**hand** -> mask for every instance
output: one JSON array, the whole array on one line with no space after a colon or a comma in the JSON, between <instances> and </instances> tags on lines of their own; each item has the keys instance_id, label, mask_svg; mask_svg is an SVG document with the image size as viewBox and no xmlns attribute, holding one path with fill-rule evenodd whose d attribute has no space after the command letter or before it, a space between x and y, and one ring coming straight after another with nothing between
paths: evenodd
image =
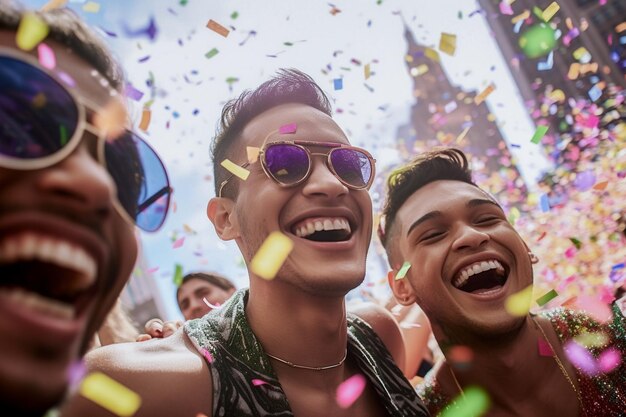
<instances>
[{"instance_id":1,"label":"hand","mask_svg":"<svg viewBox=\"0 0 626 417\"><path fill-rule=\"evenodd\" d=\"M144 327L145 334L141 334L137 336L136 341L139 342L150 340L154 338L165 338L170 336L184 324L180 320L170 321L163 322L162 320L157 318L153 318L147 322Z\"/></svg>"}]
</instances>

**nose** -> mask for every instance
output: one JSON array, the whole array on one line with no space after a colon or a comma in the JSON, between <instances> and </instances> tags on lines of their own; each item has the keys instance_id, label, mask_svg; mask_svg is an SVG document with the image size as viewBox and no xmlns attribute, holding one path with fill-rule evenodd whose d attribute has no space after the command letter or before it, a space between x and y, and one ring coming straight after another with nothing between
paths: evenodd
<instances>
[{"instance_id":1,"label":"nose","mask_svg":"<svg viewBox=\"0 0 626 417\"><path fill-rule=\"evenodd\" d=\"M462 224L459 228L458 232L453 243L453 249L456 250L468 249L477 248L486 243L490 240L490 236L486 233L468 224Z\"/></svg>"},{"instance_id":2,"label":"nose","mask_svg":"<svg viewBox=\"0 0 626 417\"><path fill-rule=\"evenodd\" d=\"M308 196L324 196L330 198L337 198L348 193L349 189L334 175L326 164L325 159L321 157L317 158L312 157L312 162L311 173L303 188L303 193Z\"/></svg>"},{"instance_id":3,"label":"nose","mask_svg":"<svg viewBox=\"0 0 626 417\"><path fill-rule=\"evenodd\" d=\"M106 169L96 161L84 141L66 158L53 166L43 169L37 180L37 187L39 191L51 197L55 202L79 213L88 212L100 217L105 218L109 216L113 206L112 204L116 194L116 186Z\"/></svg>"}]
</instances>

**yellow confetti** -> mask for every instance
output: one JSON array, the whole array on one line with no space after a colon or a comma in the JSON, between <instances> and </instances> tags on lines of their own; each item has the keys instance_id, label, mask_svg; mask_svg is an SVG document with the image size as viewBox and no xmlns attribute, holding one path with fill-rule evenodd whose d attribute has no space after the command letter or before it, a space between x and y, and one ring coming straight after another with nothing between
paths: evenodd
<instances>
[{"instance_id":1,"label":"yellow confetti","mask_svg":"<svg viewBox=\"0 0 626 417\"><path fill-rule=\"evenodd\" d=\"M518 15L512 18L511 21L514 24L518 23L519 21L528 19L530 16L530 12L529 10L525 10L525 11Z\"/></svg>"},{"instance_id":2,"label":"yellow confetti","mask_svg":"<svg viewBox=\"0 0 626 417\"><path fill-rule=\"evenodd\" d=\"M261 246L253 258L250 266L253 273L269 281L274 278L293 248L293 242L285 235L277 231L270 234Z\"/></svg>"},{"instance_id":3,"label":"yellow confetti","mask_svg":"<svg viewBox=\"0 0 626 417\"><path fill-rule=\"evenodd\" d=\"M436 62L440 62L440 60L439 53L435 50L431 48L427 47L425 49L424 55L430 59Z\"/></svg>"},{"instance_id":4,"label":"yellow confetti","mask_svg":"<svg viewBox=\"0 0 626 417\"><path fill-rule=\"evenodd\" d=\"M546 22L550 21L553 16L557 13L560 8L560 7L557 2L552 2L542 13L542 19Z\"/></svg>"},{"instance_id":5,"label":"yellow confetti","mask_svg":"<svg viewBox=\"0 0 626 417\"><path fill-rule=\"evenodd\" d=\"M451 56L455 55L457 36L453 34L443 33L442 31L439 46L439 50Z\"/></svg>"},{"instance_id":6,"label":"yellow confetti","mask_svg":"<svg viewBox=\"0 0 626 417\"><path fill-rule=\"evenodd\" d=\"M82 10L88 13L98 13L100 10L100 4L92 1L89 1L83 5Z\"/></svg>"},{"instance_id":7,"label":"yellow confetti","mask_svg":"<svg viewBox=\"0 0 626 417\"><path fill-rule=\"evenodd\" d=\"M43 7L42 5L41 11L45 11L44 12L59 8L64 6L67 2L67 0L52 0L48 1Z\"/></svg>"},{"instance_id":8,"label":"yellow confetti","mask_svg":"<svg viewBox=\"0 0 626 417\"><path fill-rule=\"evenodd\" d=\"M247 146L246 148L247 156L248 163L252 164L256 162L258 159L260 151L260 148Z\"/></svg>"},{"instance_id":9,"label":"yellow confetti","mask_svg":"<svg viewBox=\"0 0 626 417\"><path fill-rule=\"evenodd\" d=\"M144 108L142 112L142 115L141 120L139 125L139 129L145 132L147 131L151 120L151 110L146 108Z\"/></svg>"},{"instance_id":10,"label":"yellow confetti","mask_svg":"<svg viewBox=\"0 0 626 417\"><path fill-rule=\"evenodd\" d=\"M481 93L477 95L474 99L475 104L478 105L482 103L495 89L495 84L491 84L485 88Z\"/></svg>"},{"instance_id":11,"label":"yellow confetti","mask_svg":"<svg viewBox=\"0 0 626 417\"><path fill-rule=\"evenodd\" d=\"M364 66L364 76L366 80L370 78L371 74L371 70L370 65L369 63Z\"/></svg>"},{"instance_id":12,"label":"yellow confetti","mask_svg":"<svg viewBox=\"0 0 626 417\"><path fill-rule=\"evenodd\" d=\"M49 26L39 17L35 14L26 12L22 17L16 35L16 43L19 48L25 51L30 51L38 45L42 41L45 39L49 32Z\"/></svg>"},{"instance_id":13,"label":"yellow confetti","mask_svg":"<svg viewBox=\"0 0 626 417\"><path fill-rule=\"evenodd\" d=\"M589 53L586 48L581 46L574 51L572 55L576 60L580 60L584 57L589 54Z\"/></svg>"},{"instance_id":14,"label":"yellow confetti","mask_svg":"<svg viewBox=\"0 0 626 417\"><path fill-rule=\"evenodd\" d=\"M456 144L459 145L461 144L468 132L470 128L470 126L468 126L460 133L456 139Z\"/></svg>"},{"instance_id":15,"label":"yellow confetti","mask_svg":"<svg viewBox=\"0 0 626 417\"><path fill-rule=\"evenodd\" d=\"M88 375L83 381L80 388L80 394L90 400L113 413L119 416L125 417L134 415L141 404L141 397L133 391L104 374L99 372L95 372Z\"/></svg>"},{"instance_id":16,"label":"yellow confetti","mask_svg":"<svg viewBox=\"0 0 626 417\"><path fill-rule=\"evenodd\" d=\"M221 166L228 170L230 172L234 175L241 179L245 181L248 177L250 173L249 171L242 167L235 164L231 161L228 159L226 159L221 162Z\"/></svg>"},{"instance_id":17,"label":"yellow confetti","mask_svg":"<svg viewBox=\"0 0 626 417\"><path fill-rule=\"evenodd\" d=\"M580 74L581 64L579 63L572 63L570 67L567 75L568 79L573 80L577 79L578 78Z\"/></svg>"},{"instance_id":18,"label":"yellow confetti","mask_svg":"<svg viewBox=\"0 0 626 417\"><path fill-rule=\"evenodd\" d=\"M527 315L530 309L532 298L533 286L531 285L513 295L509 296L505 302L505 307L508 313L512 315L521 317Z\"/></svg>"}]
</instances>

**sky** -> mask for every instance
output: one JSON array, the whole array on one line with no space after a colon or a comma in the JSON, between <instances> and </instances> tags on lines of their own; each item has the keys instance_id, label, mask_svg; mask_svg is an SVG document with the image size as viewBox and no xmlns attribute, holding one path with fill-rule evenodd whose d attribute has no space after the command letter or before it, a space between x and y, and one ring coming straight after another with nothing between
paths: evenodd
<instances>
[{"instance_id":1,"label":"sky","mask_svg":"<svg viewBox=\"0 0 626 417\"><path fill-rule=\"evenodd\" d=\"M393 146L397 127L408 122L412 103L412 82L404 61L407 46L403 34L405 21L419 43L437 49L442 32L457 35L455 56L441 55L442 64L453 84L468 90L481 91L493 82L497 89L486 99L507 142L520 147L510 148L531 188L534 180L546 166L539 147L530 143L534 128L506 66L477 3L469 0L351 0L328 2L313 0L114 0L91 2L100 5L97 12L84 10L89 1L69 0L69 5L103 36L123 65L129 82L144 95L139 101L131 101L131 113L135 127L139 125L143 106L151 102L151 124L143 135L162 157L169 171L174 190L174 205L163 229L156 234L141 234L143 264L156 281L167 309L165 318L181 318L175 300L172 278L176 264L182 265L184 273L202 270L219 272L233 279L239 287L247 285L247 274L235 243L219 241L206 215L206 203L214 195L209 147L224 102L261 83L282 67L297 68L311 75L332 99L337 123L343 127L352 143L369 149L377 160L378 170L400 163L402 159ZM379 285L386 275L384 260L373 245L368 260L368 273L364 285L375 288L382 298L387 295L385 285ZM211 18L231 31L224 37L206 27ZM142 33L152 19L157 31L154 40ZM34 8L42 7L46 0L26 0L21 3ZM333 79L343 78L343 90L334 90ZM363 73L365 64L370 64L372 75L366 80ZM379 196L374 195L375 206L381 202ZM215 48L218 54L206 57Z\"/></svg>"}]
</instances>

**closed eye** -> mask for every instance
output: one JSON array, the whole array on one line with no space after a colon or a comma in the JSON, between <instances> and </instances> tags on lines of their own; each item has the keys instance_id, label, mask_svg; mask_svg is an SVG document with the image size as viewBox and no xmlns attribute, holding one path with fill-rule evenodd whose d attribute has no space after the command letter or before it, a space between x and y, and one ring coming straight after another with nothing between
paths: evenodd
<instances>
[{"instance_id":1,"label":"closed eye","mask_svg":"<svg viewBox=\"0 0 626 417\"><path fill-rule=\"evenodd\" d=\"M485 217L478 218L475 222L481 224L493 222L501 220L500 217L494 216L483 216Z\"/></svg>"},{"instance_id":2,"label":"closed eye","mask_svg":"<svg viewBox=\"0 0 626 417\"><path fill-rule=\"evenodd\" d=\"M442 231L435 231L433 232L429 232L421 236L420 241L426 241L433 240L443 235L445 233Z\"/></svg>"}]
</instances>

